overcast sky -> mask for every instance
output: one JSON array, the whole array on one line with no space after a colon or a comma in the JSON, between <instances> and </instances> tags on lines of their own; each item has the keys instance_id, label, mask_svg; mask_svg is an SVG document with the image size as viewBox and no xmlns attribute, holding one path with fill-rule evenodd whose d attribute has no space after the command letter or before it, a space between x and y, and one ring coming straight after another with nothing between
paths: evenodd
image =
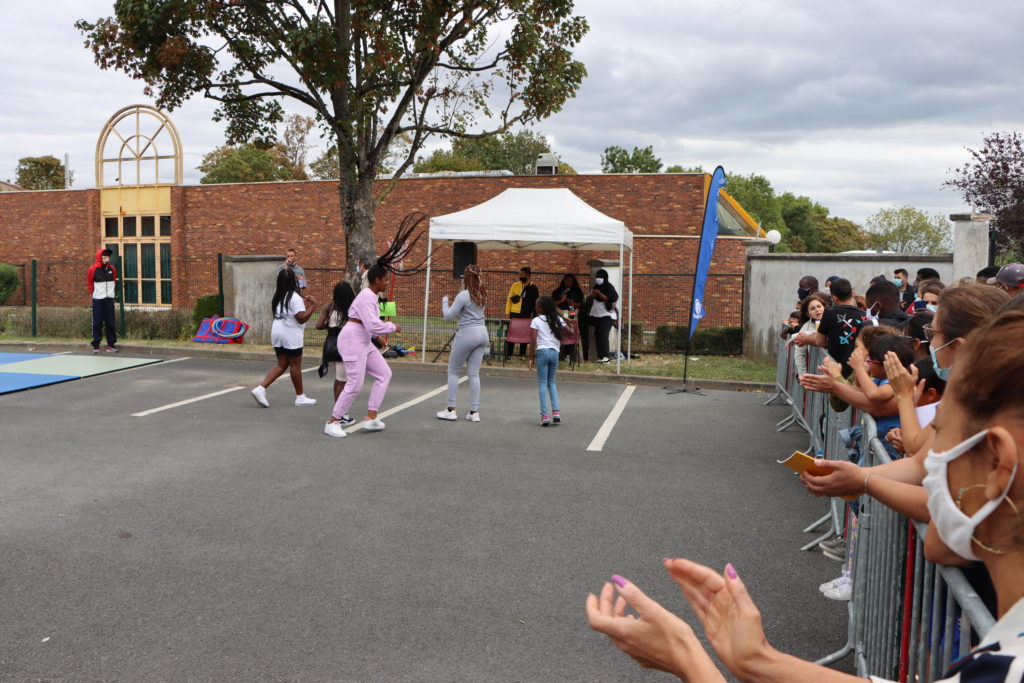
<instances>
[{"instance_id":1,"label":"overcast sky","mask_svg":"<svg viewBox=\"0 0 1024 683\"><path fill-rule=\"evenodd\" d=\"M805 194L831 208L832 214L861 221L882 207L907 204L946 215L966 208L956 193L940 188L950 169L968 160L964 147L979 147L983 132L1024 129L1024 55L1019 34L1024 25L1024 3L1019 0L860 0L854 3L813 0L577 0L577 12L587 17L592 29L576 53L590 72L577 97L557 115L533 127L549 136L556 154L580 172L600 172L600 152L610 144L628 148L651 145L665 164L724 166L728 172L765 174L777 190ZM19 157L69 153L77 187L95 187L93 160L96 139L106 119L125 104L146 103L141 83L95 66L72 22L111 14L111 0L6 2L0 33L0 81L5 89L0 105L0 179L13 179ZM223 142L223 126L211 120L214 103L197 98L171 114L184 139L186 183L198 183L196 167L204 154Z\"/></svg>"}]
</instances>

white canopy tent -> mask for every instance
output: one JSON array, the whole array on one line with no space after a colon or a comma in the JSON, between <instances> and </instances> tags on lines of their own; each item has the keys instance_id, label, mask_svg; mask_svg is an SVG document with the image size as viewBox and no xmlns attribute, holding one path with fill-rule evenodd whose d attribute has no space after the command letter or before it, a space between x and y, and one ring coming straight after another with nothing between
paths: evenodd
<instances>
[{"instance_id":1,"label":"white canopy tent","mask_svg":"<svg viewBox=\"0 0 1024 683\"><path fill-rule=\"evenodd\" d=\"M481 204L459 212L431 218L428 237L427 281L424 298L422 349L426 349L426 330L430 284L432 246L434 242L474 242L483 249L576 250L605 251L618 249L620 267L623 262L624 250L629 249L629 299L627 323L632 323L633 236L623 222L605 215L587 204L568 189L537 189L511 188ZM618 334L616 370L621 371L621 338ZM627 337L627 358L631 350L631 338ZM420 358L425 362L425 350Z\"/></svg>"}]
</instances>

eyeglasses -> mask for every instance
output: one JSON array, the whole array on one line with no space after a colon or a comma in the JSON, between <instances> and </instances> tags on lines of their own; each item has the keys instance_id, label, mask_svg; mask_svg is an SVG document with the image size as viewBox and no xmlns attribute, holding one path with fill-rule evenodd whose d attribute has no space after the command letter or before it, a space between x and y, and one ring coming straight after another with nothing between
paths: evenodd
<instances>
[{"instance_id":1,"label":"eyeglasses","mask_svg":"<svg viewBox=\"0 0 1024 683\"><path fill-rule=\"evenodd\" d=\"M936 330L931 324L927 324L922 327L925 336L925 340L930 343L932 342Z\"/></svg>"},{"instance_id":2,"label":"eyeglasses","mask_svg":"<svg viewBox=\"0 0 1024 683\"><path fill-rule=\"evenodd\" d=\"M882 361L875 360L868 358L870 359L865 359L866 363L870 364L883 365Z\"/></svg>"}]
</instances>

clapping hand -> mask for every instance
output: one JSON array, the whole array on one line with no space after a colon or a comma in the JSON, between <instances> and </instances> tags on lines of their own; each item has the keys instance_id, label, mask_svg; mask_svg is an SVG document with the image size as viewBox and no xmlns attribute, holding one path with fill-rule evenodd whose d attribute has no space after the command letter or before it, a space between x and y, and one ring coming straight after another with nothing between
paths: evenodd
<instances>
[{"instance_id":1,"label":"clapping hand","mask_svg":"<svg viewBox=\"0 0 1024 683\"><path fill-rule=\"evenodd\" d=\"M913 397L915 388L918 384L919 372L917 366L912 364L909 370L903 366L895 352L890 351L886 353L884 364L887 378L897 398L902 399Z\"/></svg>"}]
</instances>

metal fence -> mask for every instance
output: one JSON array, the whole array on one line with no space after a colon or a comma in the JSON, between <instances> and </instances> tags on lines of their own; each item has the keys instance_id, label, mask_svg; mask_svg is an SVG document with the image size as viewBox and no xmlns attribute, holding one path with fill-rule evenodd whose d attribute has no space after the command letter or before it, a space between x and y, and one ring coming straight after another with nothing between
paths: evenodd
<instances>
[{"instance_id":1,"label":"metal fence","mask_svg":"<svg viewBox=\"0 0 1024 683\"><path fill-rule=\"evenodd\" d=\"M220 257L168 257L165 263L155 256L147 273L145 260L130 264L127 254L112 257L120 275L117 291L119 335L131 338L187 338L195 326L191 316L197 300L210 295L223 295ZM17 265L22 283L0 310L0 335L17 336L88 337L91 329L91 305L85 276L91 261L85 259L74 261L39 260ZM687 348L689 311L693 274L636 274L632 281L632 323L629 327L629 292L628 277L618 302L622 348L637 353L681 353ZM712 275L708 279L704 297L706 312L689 346L691 353L705 355L740 355L743 342L743 275ZM395 277L387 295L396 304L406 346L420 346L424 315L425 273ZM444 270L432 274L426 312L426 347L430 352L440 350L455 331L456 324L443 321L440 303L443 296L455 297L463 284ZM518 278L518 272L490 270L483 273L489 292L488 312L492 337L499 337L508 287ZM329 302L335 284L346 276L343 268L305 267L309 292L321 306ZM558 287L564 272L536 271L532 277L541 295L548 295ZM309 324L306 331L306 345L321 346L326 333ZM587 278L580 277L581 287L587 287Z\"/></svg>"},{"instance_id":2,"label":"metal fence","mask_svg":"<svg viewBox=\"0 0 1024 683\"><path fill-rule=\"evenodd\" d=\"M872 675L902 681L929 681L939 679L952 661L969 651L996 621L960 568L937 565L924 559L923 548L926 525L911 521L869 496L860 496L856 516L841 499L831 498L827 514L803 530L807 532L824 529L824 534L801 547L806 551L816 547L819 542L846 532L847 551L851 559L852 596L848 606L848 641L843 648L818 660L818 664L829 665L853 653L858 676ZM780 430L796 425L809 433L809 451L827 459L847 459L849 448L840 436L841 430L859 423L863 431L861 443L862 467L880 465L891 461L871 416L851 408L837 414L823 394L803 391L798 381L791 347L779 347L776 392L766 403L783 402L791 412L777 424ZM809 349L808 368L816 368L823 355L820 349Z\"/></svg>"}]
</instances>

